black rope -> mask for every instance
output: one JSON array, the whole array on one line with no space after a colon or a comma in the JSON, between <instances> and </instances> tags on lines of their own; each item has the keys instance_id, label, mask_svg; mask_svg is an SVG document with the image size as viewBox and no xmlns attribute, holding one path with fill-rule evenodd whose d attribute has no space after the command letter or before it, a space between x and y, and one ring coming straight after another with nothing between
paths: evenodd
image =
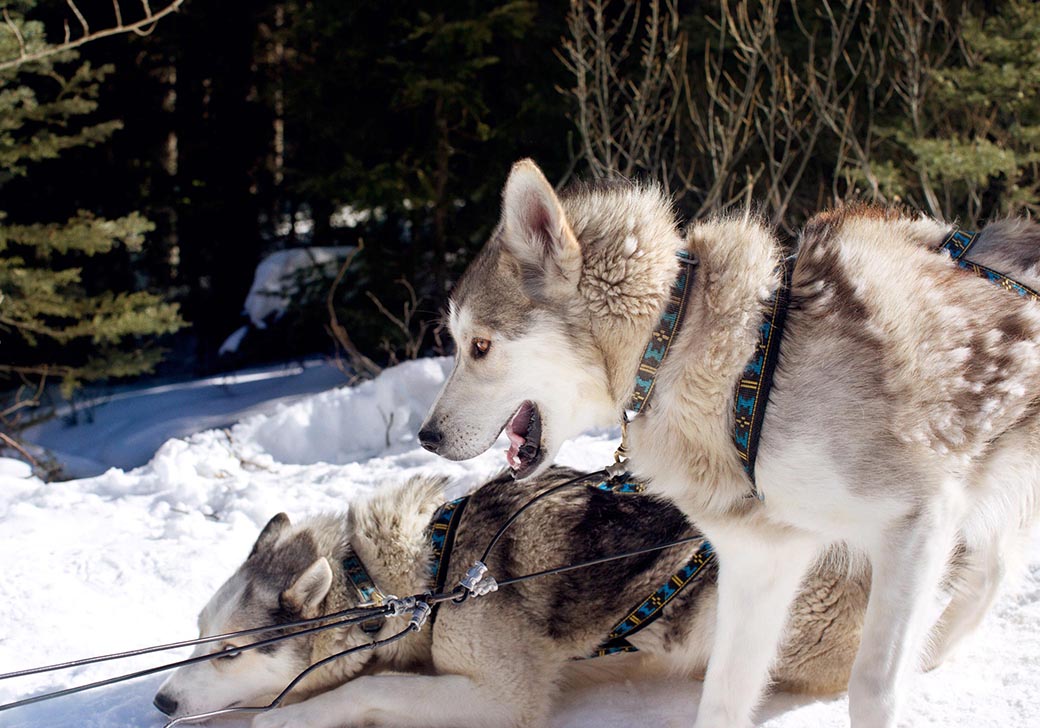
<instances>
[{"instance_id":1,"label":"black rope","mask_svg":"<svg viewBox=\"0 0 1040 728\"><path fill-rule=\"evenodd\" d=\"M1 680L53 671L223 640L229 638L297 628L324 622L329 622L248 644L74 687L64 689L1 705L0 712L207 661L273 644L296 637L360 623L375 618L387 618L395 610L387 605L347 609L323 616L277 625L272 625L123 652L23 670L0 675ZM389 637L360 645L322 659L299 674L268 706L231 708L177 719L168 723L165 728L230 713L260 713L276 708L294 687L311 672L335 660L356 652L374 649L398 640L412 631L417 631L422 625L410 624L405 629ZM645 554L701 540L703 536L690 536L674 541L510 578L498 582L499 587L513 585L532 579L557 574ZM488 544L481 560L485 561L507 530L528 508L545 498L566 488L594 479L611 477L608 471L603 470L573 478L539 493L514 512L498 530ZM431 605L447 601L463 602L469 593L460 586L450 592L421 594L408 598ZM347 615L358 615L341 619Z\"/></svg>"},{"instance_id":2,"label":"black rope","mask_svg":"<svg viewBox=\"0 0 1040 728\"><path fill-rule=\"evenodd\" d=\"M295 637L312 634L339 627L347 626L369 620L374 617L386 616L387 610L382 607L376 607L372 610L382 614L368 614L278 636L209 654L189 658L179 661L119 676L35 696L10 703L0 705L0 712L44 701L151 675L156 673L191 665L250 650L256 649Z\"/></svg>"},{"instance_id":3,"label":"black rope","mask_svg":"<svg viewBox=\"0 0 1040 728\"><path fill-rule=\"evenodd\" d=\"M248 706L227 708L200 714L186 716L167 722L163 728L172 728L176 726L200 721L219 716L234 714L254 714L267 712L278 707L292 690L310 673L337 659L359 652L375 649L397 641L411 632L419 629L418 625L410 624L399 632L386 638L361 644L330 656L315 663L304 670L295 677L272 702L265 706Z\"/></svg>"},{"instance_id":4,"label":"black rope","mask_svg":"<svg viewBox=\"0 0 1040 728\"><path fill-rule=\"evenodd\" d=\"M673 547L703 540L703 535L696 535L661 544L606 557L601 557L576 564L557 567L522 576L502 580L497 582L499 587L512 585L538 577L554 575L592 566L633 557L662 550Z\"/></svg>"},{"instance_id":5,"label":"black rope","mask_svg":"<svg viewBox=\"0 0 1040 728\"><path fill-rule=\"evenodd\" d=\"M249 636L272 631L305 627L325 621L359 615L371 615L372 607L348 609L318 617L289 622L278 625L271 625L194 639L109 654L0 674L0 681L37 674L62 670L108 661L121 659L225 640L237 637Z\"/></svg>"},{"instance_id":6,"label":"black rope","mask_svg":"<svg viewBox=\"0 0 1040 728\"><path fill-rule=\"evenodd\" d=\"M525 511L539 501L566 488L585 483L589 480L603 478L611 478L610 473L606 470L602 470L592 473L578 476L546 490L533 497L510 516L507 520L498 530L488 544L481 557L480 561L486 564L488 557L504 534Z\"/></svg>"}]
</instances>

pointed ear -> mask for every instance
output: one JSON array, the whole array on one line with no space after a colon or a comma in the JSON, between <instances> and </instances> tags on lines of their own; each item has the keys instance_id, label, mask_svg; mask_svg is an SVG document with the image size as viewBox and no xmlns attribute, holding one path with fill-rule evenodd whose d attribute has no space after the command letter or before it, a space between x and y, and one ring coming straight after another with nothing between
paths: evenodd
<instances>
[{"instance_id":1,"label":"pointed ear","mask_svg":"<svg viewBox=\"0 0 1040 728\"><path fill-rule=\"evenodd\" d=\"M331 567L326 557L320 557L305 570L301 575L297 577L293 584L280 595L280 603L282 607L296 614L300 614L307 618L317 615L317 611L319 607L331 588L333 576Z\"/></svg>"},{"instance_id":2,"label":"pointed ear","mask_svg":"<svg viewBox=\"0 0 1040 728\"><path fill-rule=\"evenodd\" d=\"M525 280L559 285L565 283L576 284L581 266L581 252L556 193L536 164L530 160L522 160L514 165L503 192L503 230L505 247L521 265L525 273Z\"/></svg>"},{"instance_id":3,"label":"pointed ear","mask_svg":"<svg viewBox=\"0 0 1040 728\"><path fill-rule=\"evenodd\" d=\"M290 521L288 516L284 513L279 513L272 518L262 530L250 553L250 557L267 548L274 544L285 530L290 527Z\"/></svg>"}]
</instances>

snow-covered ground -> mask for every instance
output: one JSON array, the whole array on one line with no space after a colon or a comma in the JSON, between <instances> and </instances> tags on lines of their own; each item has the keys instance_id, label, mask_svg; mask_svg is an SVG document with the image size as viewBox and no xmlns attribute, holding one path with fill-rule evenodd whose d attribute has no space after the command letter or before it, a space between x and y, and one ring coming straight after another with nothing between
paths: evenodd
<instances>
[{"instance_id":1,"label":"snow-covered ground","mask_svg":"<svg viewBox=\"0 0 1040 728\"><path fill-rule=\"evenodd\" d=\"M414 435L450 364L445 360L424 360L389 369L378 380L271 406L225 430L210 430L165 442L147 464L133 470L112 469L96 477L54 484L39 483L17 462L0 460L0 672L192 637L198 609L245 556L263 523L278 510L295 515L344 508L356 495L423 469L451 475L460 494L501 469L505 458L497 449L471 461L452 464L420 450ZM931 674L916 677L908 725L998 727L1037 725L1040 720L1040 539L1034 539L1023 579L1009 588L976 635L955 658ZM553 722L556 727L691 725L701 685L675 680L601 687L566 696ZM164 722L150 704L161 675L0 714L0 726L27 728L159 728ZM187 422L210 406L211 387L179 390L178 400L161 405L144 400L98 410L93 426L63 430L62 449L99 462L112 437L126 437L164 417ZM767 700L759 716L771 728L848 725L845 697L818 699L778 695ZM0 683L0 702L170 661L180 652ZM590 470L608 462L613 449L612 432L588 434L564 447L560 461ZM247 725L233 719L219 724L231 728Z\"/></svg>"},{"instance_id":2,"label":"snow-covered ground","mask_svg":"<svg viewBox=\"0 0 1040 728\"><path fill-rule=\"evenodd\" d=\"M45 448L57 458L67 476L82 477L98 475L113 467L128 469L146 464L162 444L171 438L187 436L204 430L229 426L250 416L269 412L304 395L324 391L344 383L347 377L324 358L262 367L195 380L118 390L77 402L75 414L68 406L59 409L57 416L24 432L25 439Z\"/></svg>"}]
</instances>

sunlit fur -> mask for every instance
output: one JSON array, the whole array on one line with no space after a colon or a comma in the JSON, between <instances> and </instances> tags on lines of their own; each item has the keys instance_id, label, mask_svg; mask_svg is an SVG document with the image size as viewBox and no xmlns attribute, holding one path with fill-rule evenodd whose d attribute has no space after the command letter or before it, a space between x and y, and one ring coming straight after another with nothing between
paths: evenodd
<instances>
[{"instance_id":1,"label":"sunlit fur","mask_svg":"<svg viewBox=\"0 0 1040 728\"><path fill-rule=\"evenodd\" d=\"M935 665L981 620L1022 544L1040 502L1040 307L962 269L937 249L952 226L895 210L853 205L813 217L801 233L787 326L763 428L756 473L764 503L753 498L733 443L733 391L753 350L765 302L778 284L777 265L784 253L775 233L751 213L696 220L681 236L670 206L653 187L625 183L556 194L530 160L516 164L503 197L503 222L453 294L453 335L482 330L488 339L509 338L508 365L493 375L460 362L429 417L448 435L447 457L469 457L486 448L508 414L468 399L484 389L509 394L509 401L572 392L545 413L549 456L583 424L614 425L626 404L641 355L678 268L674 253L682 247L699 261L684 323L659 374L651 405L630 428L631 466L703 528L720 554L720 618L697 725L701 728L745 728L763 691L790 602L806 570L832 544L843 544L873 564L873 582L863 641L850 684L850 709L854 727L895 727L917 664ZM1040 273L1040 225L1026 221L1004 221L985 228L970 257L1036 287ZM926 610L956 547L963 569L954 580L956 595L933 629ZM585 418L566 416L576 406Z\"/></svg>"},{"instance_id":2,"label":"sunlit fur","mask_svg":"<svg viewBox=\"0 0 1040 728\"><path fill-rule=\"evenodd\" d=\"M289 727L325 728L360 725L414 726L449 725L470 728L546 725L554 698L563 687L663 674L701 678L706 667L715 622L716 570L711 566L670 604L662 617L630 639L641 652L581 662L571 658L589 656L623 615L678 570L701 543L565 575L530 581L460 605L443 604L435 623L391 646L336 661L292 694L289 705L255 718L257 728ZM357 598L338 566L349 542L381 590L404 596L429 590L432 554L427 530L435 509L444 501L441 479L417 477L401 485L387 485L371 498L352 505L348 515L313 517L294 525L277 516L261 536L253 553L204 608L199 622L205 635L338 611L356 604ZM600 545L588 539L582 528L594 529L614 553L697 533L678 510L663 500L643 495L614 495L584 486L561 492L526 512L488 562L499 579L604 554ZM788 638L772 674L783 689L819 694L838 690L850 672L866 602L867 578L827 565L814 571L796 601ZM160 688L164 696L178 702L177 716L236 705L263 705L307 665L368 639L356 627L291 639L272 652L246 652L236 659L181 668ZM471 497L459 529L447 584L455 584L508 516L536 493L575 477L575 472L557 468L519 484L504 476L488 482ZM404 619L393 619L379 633L384 637L404 627ZM284 606L320 600L300 614ZM302 574L320 575L327 566L332 579L301 579Z\"/></svg>"}]
</instances>

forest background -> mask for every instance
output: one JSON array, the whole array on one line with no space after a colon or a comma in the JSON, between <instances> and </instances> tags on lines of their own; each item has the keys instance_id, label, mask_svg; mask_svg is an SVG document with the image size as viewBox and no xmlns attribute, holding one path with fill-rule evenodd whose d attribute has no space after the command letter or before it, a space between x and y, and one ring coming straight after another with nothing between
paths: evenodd
<instances>
[{"instance_id":1,"label":"forest background","mask_svg":"<svg viewBox=\"0 0 1040 728\"><path fill-rule=\"evenodd\" d=\"M84 390L143 377L192 377L249 365L323 353L342 363L345 379L371 375L396 360L451 350L438 321L450 286L497 223L500 188L513 161L533 156L556 184L617 175L663 183L684 219L751 204L789 239L813 212L848 199L900 204L971 227L1006 214L1034 214L1040 207L1040 6L1031 1L801 0L407 1L0 0L0 448L21 453L17 433ZM280 285L290 302L261 322L245 319L242 308L259 263L271 254L293 249L314 265L293 265Z\"/></svg>"}]
</instances>

